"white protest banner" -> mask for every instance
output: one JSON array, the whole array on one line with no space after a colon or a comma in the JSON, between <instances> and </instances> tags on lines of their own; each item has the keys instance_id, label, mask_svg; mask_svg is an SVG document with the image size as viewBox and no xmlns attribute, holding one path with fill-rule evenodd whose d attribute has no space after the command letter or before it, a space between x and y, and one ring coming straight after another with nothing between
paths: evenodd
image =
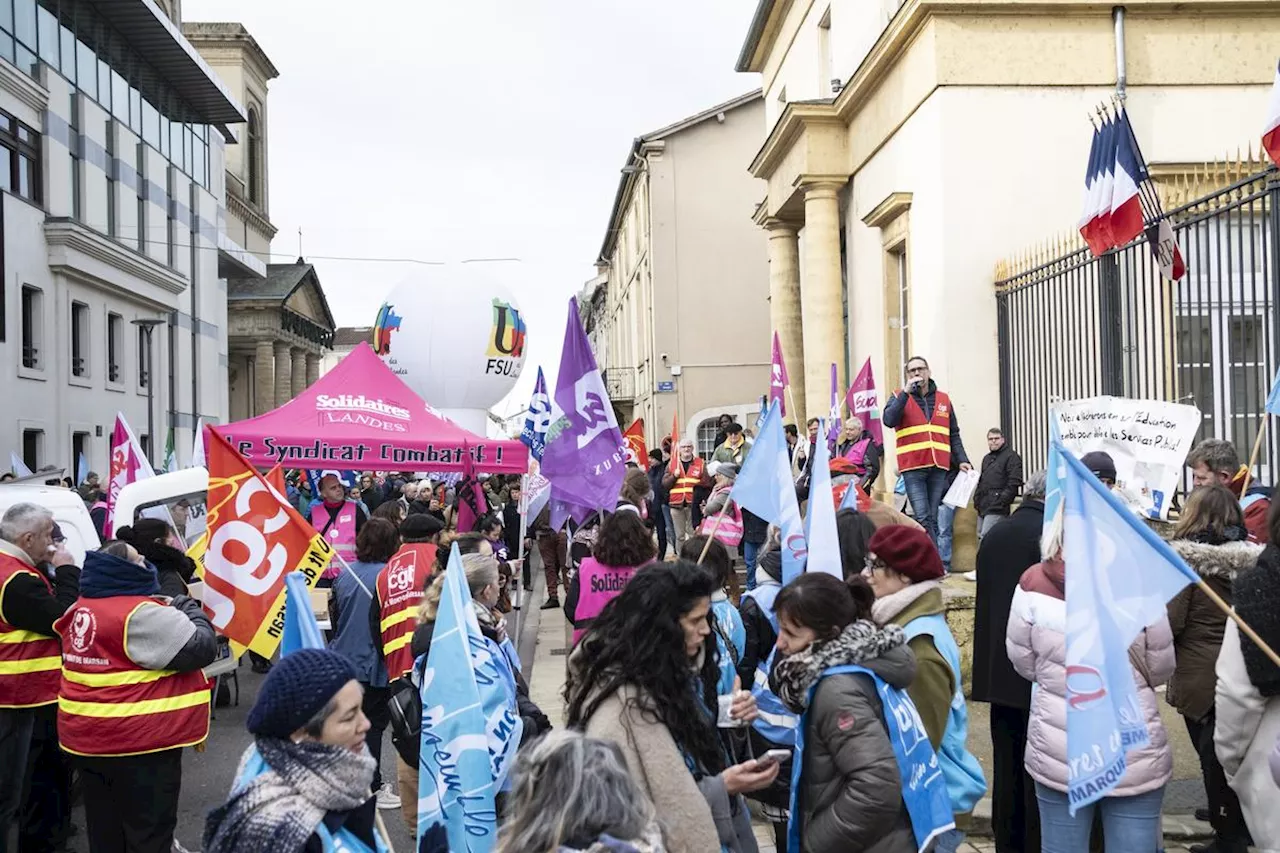
<instances>
[{"instance_id":1,"label":"white protest banner","mask_svg":"<svg viewBox=\"0 0 1280 853\"><path fill-rule=\"evenodd\" d=\"M1202 422L1202 413L1193 406L1154 400L1138 400L1107 395L1079 400L1057 402L1050 407L1051 417L1056 420L1064 447L1079 457L1094 451L1104 451L1110 455L1116 466L1117 484L1123 497L1144 516L1162 519L1167 517L1170 497L1181 482L1186 458L1192 447L1195 435Z\"/></svg>"}]
</instances>

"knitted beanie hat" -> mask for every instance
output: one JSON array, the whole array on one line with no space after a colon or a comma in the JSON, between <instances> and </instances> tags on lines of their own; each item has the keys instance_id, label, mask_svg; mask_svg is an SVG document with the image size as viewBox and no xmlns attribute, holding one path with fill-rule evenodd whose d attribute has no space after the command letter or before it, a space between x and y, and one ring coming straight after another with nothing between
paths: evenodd
<instances>
[{"instance_id":1,"label":"knitted beanie hat","mask_svg":"<svg viewBox=\"0 0 1280 853\"><path fill-rule=\"evenodd\" d=\"M357 673L346 657L332 650L307 648L292 652L273 666L260 691L256 702L248 717L247 730L254 735L286 739L310 720L350 681L357 679Z\"/></svg>"},{"instance_id":2,"label":"knitted beanie hat","mask_svg":"<svg viewBox=\"0 0 1280 853\"><path fill-rule=\"evenodd\" d=\"M887 525L876 530L868 544L869 550L890 568L910 579L913 584L942 578L946 572L933 542L923 530L899 525Z\"/></svg>"}]
</instances>

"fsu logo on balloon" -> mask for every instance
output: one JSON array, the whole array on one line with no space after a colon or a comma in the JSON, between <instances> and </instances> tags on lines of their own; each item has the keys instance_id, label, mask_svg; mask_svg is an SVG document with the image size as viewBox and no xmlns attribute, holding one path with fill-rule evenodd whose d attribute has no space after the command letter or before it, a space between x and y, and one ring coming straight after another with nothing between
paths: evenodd
<instances>
[{"instance_id":1,"label":"fsu logo on balloon","mask_svg":"<svg viewBox=\"0 0 1280 853\"><path fill-rule=\"evenodd\" d=\"M508 376L519 376L520 359L523 354L526 335L526 326L517 309L507 303L495 298L492 302L494 314L492 336L487 352L486 373Z\"/></svg>"}]
</instances>

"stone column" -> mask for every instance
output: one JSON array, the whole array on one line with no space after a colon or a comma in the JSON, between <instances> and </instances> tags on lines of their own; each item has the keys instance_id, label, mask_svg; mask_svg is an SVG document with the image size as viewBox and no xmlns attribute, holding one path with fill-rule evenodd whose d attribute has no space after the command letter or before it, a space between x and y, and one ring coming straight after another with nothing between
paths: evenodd
<instances>
[{"instance_id":1,"label":"stone column","mask_svg":"<svg viewBox=\"0 0 1280 853\"><path fill-rule=\"evenodd\" d=\"M306 354L306 383L308 387L312 386L319 379L320 357L314 354Z\"/></svg>"},{"instance_id":2,"label":"stone column","mask_svg":"<svg viewBox=\"0 0 1280 853\"><path fill-rule=\"evenodd\" d=\"M253 407L255 415L261 415L271 411L274 407L275 392L274 381L274 360L273 343L269 340L259 340L256 345L254 363L254 388Z\"/></svg>"},{"instance_id":3,"label":"stone column","mask_svg":"<svg viewBox=\"0 0 1280 853\"><path fill-rule=\"evenodd\" d=\"M777 333L790 380L790 389L786 399L788 414L786 421L800 424L802 434L806 418L804 338L801 314L801 294L798 237L796 226L772 218L764 224L768 233L771 328Z\"/></svg>"},{"instance_id":4,"label":"stone column","mask_svg":"<svg viewBox=\"0 0 1280 853\"><path fill-rule=\"evenodd\" d=\"M291 351L291 398L295 398L307 388L306 366L306 354L303 349L294 347Z\"/></svg>"},{"instance_id":5,"label":"stone column","mask_svg":"<svg viewBox=\"0 0 1280 853\"><path fill-rule=\"evenodd\" d=\"M277 340L274 345L275 363L275 387L274 394L276 408L291 400L292 380L291 382L292 366L289 344Z\"/></svg>"},{"instance_id":6,"label":"stone column","mask_svg":"<svg viewBox=\"0 0 1280 853\"><path fill-rule=\"evenodd\" d=\"M842 184L832 181L820 181L805 185L805 264L801 290L806 397L805 408L810 415L825 416L830 407L830 364L836 363L838 388L842 391L847 387L844 368L844 334L839 239L840 222L838 196Z\"/></svg>"}]
</instances>

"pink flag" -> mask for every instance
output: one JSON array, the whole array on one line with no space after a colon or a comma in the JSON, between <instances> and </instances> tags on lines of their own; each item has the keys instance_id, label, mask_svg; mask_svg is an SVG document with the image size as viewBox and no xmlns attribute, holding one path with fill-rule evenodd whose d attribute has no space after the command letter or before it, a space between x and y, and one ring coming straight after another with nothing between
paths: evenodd
<instances>
[{"instance_id":1,"label":"pink flag","mask_svg":"<svg viewBox=\"0 0 1280 853\"><path fill-rule=\"evenodd\" d=\"M137 440L122 414L118 413L113 431L111 445L110 465L107 486L107 512L104 527L104 539L112 538L115 527L115 506L120 490L126 485L139 480L151 477L154 473ZM124 523L132 523L131 518Z\"/></svg>"},{"instance_id":2,"label":"pink flag","mask_svg":"<svg viewBox=\"0 0 1280 853\"><path fill-rule=\"evenodd\" d=\"M865 429L869 431L874 441L883 446L883 429L881 424L877 390L875 385L870 357L868 357L846 395L846 405L851 413L862 416Z\"/></svg>"},{"instance_id":3,"label":"pink flag","mask_svg":"<svg viewBox=\"0 0 1280 853\"><path fill-rule=\"evenodd\" d=\"M781 416L786 416L785 389L789 382L786 366L781 349L778 335L775 330L773 337L772 350L772 366L769 398L770 402L775 400L779 402Z\"/></svg>"}]
</instances>

